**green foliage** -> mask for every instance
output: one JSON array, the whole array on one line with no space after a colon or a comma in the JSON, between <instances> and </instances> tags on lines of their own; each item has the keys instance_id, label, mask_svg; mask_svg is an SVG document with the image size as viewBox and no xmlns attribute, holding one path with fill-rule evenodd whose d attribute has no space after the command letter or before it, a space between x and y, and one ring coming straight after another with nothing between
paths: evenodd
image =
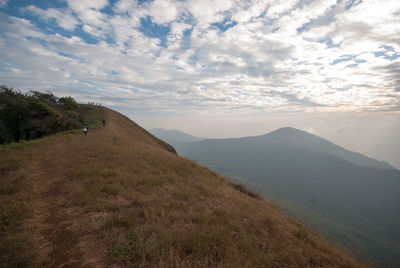
<instances>
[{"instance_id":1,"label":"green foliage","mask_svg":"<svg viewBox=\"0 0 400 268\"><path fill-rule=\"evenodd\" d=\"M71 97L66 97L58 98L51 93L43 93L38 91L34 91L24 94L19 91L7 87L3 85L0 89L0 144L4 144L40 138L60 131L76 129L80 128L85 121L79 112L80 105Z\"/></svg>"},{"instance_id":2,"label":"green foliage","mask_svg":"<svg viewBox=\"0 0 400 268\"><path fill-rule=\"evenodd\" d=\"M32 98L45 103L53 104L57 104L57 102L58 98L51 93L52 92L44 93L37 91L30 91L30 94Z\"/></svg>"},{"instance_id":3,"label":"green foliage","mask_svg":"<svg viewBox=\"0 0 400 268\"><path fill-rule=\"evenodd\" d=\"M27 124L28 112L28 105L25 96L21 93L8 88L4 86L0 86L0 143L8 143L12 141L18 141L25 138L25 129Z\"/></svg>"},{"instance_id":4,"label":"green foliage","mask_svg":"<svg viewBox=\"0 0 400 268\"><path fill-rule=\"evenodd\" d=\"M64 109L69 110L74 110L74 111L79 109L79 104L70 96L68 97L62 97L58 100L58 104Z\"/></svg>"}]
</instances>

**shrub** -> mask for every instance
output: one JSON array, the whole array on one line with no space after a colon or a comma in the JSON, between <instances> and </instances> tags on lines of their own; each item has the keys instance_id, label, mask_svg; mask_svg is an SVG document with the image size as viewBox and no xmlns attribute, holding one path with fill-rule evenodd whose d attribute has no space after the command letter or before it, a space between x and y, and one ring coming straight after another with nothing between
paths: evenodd
<instances>
[{"instance_id":1,"label":"shrub","mask_svg":"<svg viewBox=\"0 0 400 268\"><path fill-rule=\"evenodd\" d=\"M68 110L75 110L79 109L79 105L73 98L69 96L70 97L63 97L58 100L58 104L62 107L61 108Z\"/></svg>"},{"instance_id":2,"label":"shrub","mask_svg":"<svg viewBox=\"0 0 400 268\"><path fill-rule=\"evenodd\" d=\"M24 94L17 90L2 85L0 88L0 144L4 144L39 138L62 131L76 129L80 128L84 120L79 112L80 105L71 97L66 97L58 98L50 92L44 93L38 91L34 91Z\"/></svg>"}]
</instances>

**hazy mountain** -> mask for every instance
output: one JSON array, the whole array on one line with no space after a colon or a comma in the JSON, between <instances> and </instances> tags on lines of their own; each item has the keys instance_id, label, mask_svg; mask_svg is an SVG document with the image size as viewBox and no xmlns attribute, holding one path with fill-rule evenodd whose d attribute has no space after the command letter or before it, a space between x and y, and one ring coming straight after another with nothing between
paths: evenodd
<instances>
[{"instance_id":1,"label":"hazy mountain","mask_svg":"<svg viewBox=\"0 0 400 268\"><path fill-rule=\"evenodd\" d=\"M204 139L204 138L193 136L184 132L174 129L171 130L159 128L157 128L149 130L149 132L158 138L172 145L178 150L187 143L194 142L196 142Z\"/></svg>"},{"instance_id":2,"label":"hazy mountain","mask_svg":"<svg viewBox=\"0 0 400 268\"><path fill-rule=\"evenodd\" d=\"M332 154L349 161L357 165L363 166L367 166L379 168L383 168L394 169L391 165L386 162L377 160L363 155L359 153L350 151L343 148L325 139L319 137L315 135L293 128L289 127L285 127L272 132L268 134L264 135L264 138L269 138L275 142L284 143L291 146L298 148L319 152Z\"/></svg>"},{"instance_id":3,"label":"hazy mountain","mask_svg":"<svg viewBox=\"0 0 400 268\"><path fill-rule=\"evenodd\" d=\"M347 246L359 250L366 256L370 256L388 266L400 264L400 258L397 253L400 248L400 172L387 164L344 149L328 141L311 134L291 128L283 128L265 135L232 139L210 139L186 144L177 149L178 153L225 174L234 177L265 196L280 201L286 210L315 225L325 233L333 234Z\"/></svg>"}]
</instances>

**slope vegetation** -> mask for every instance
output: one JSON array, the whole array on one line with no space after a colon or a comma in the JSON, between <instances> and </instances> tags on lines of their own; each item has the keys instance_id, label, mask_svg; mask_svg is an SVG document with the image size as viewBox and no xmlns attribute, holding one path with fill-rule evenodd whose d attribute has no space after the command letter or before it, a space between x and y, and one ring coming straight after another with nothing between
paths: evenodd
<instances>
[{"instance_id":1,"label":"slope vegetation","mask_svg":"<svg viewBox=\"0 0 400 268\"><path fill-rule=\"evenodd\" d=\"M226 175L233 177L268 198L272 198L294 215L316 226L324 233L341 241L345 247L354 248L362 255L389 267L397 267L400 263L400 224L400 215L398 205L400 201L400 172L387 164L346 150L314 135L291 128L284 128L262 136L232 139L206 140L190 143L177 147L178 153Z\"/></svg>"},{"instance_id":2,"label":"slope vegetation","mask_svg":"<svg viewBox=\"0 0 400 268\"><path fill-rule=\"evenodd\" d=\"M325 241L301 224L287 217L274 207L240 185L231 184L213 172L175 154L173 148L154 137L127 118L111 110L98 107L95 112L98 119L106 118L107 126L89 130L87 137L80 133L52 136L23 149L0 151L1 182L0 187L0 263L5 267L56 267L119 267L123 266L136 267L361 267L364 266Z\"/></svg>"}]
</instances>

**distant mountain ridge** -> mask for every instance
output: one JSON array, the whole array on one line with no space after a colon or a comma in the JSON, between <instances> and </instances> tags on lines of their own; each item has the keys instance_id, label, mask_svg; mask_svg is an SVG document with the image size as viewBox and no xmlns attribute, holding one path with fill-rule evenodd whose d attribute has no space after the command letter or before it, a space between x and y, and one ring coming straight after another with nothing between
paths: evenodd
<instances>
[{"instance_id":1,"label":"distant mountain ridge","mask_svg":"<svg viewBox=\"0 0 400 268\"><path fill-rule=\"evenodd\" d=\"M202 140L206 139L205 138L197 137L175 129L168 129L156 128L154 129L150 129L149 131L150 133L166 142L171 144L178 145L182 143L195 142Z\"/></svg>"},{"instance_id":2,"label":"distant mountain ridge","mask_svg":"<svg viewBox=\"0 0 400 268\"><path fill-rule=\"evenodd\" d=\"M400 201L400 171L385 163L345 149L315 135L292 128L282 128L261 136L224 139L207 139L195 142L171 144L177 149L178 154L196 161L246 185L250 188L282 205L288 213L311 224L336 240L341 241L343 246L354 249L380 263L381 267L397 267L400 263L400 256L396 253L400 251L400 215L398 205Z\"/></svg>"},{"instance_id":3,"label":"distant mountain ridge","mask_svg":"<svg viewBox=\"0 0 400 268\"><path fill-rule=\"evenodd\" d=\"M356 152L349 151L327 140L310 133L290 127L284 127L264 135L262 136L274 137L274 141L284 142L293 146L303 149L312 150L318 152L325 153L329 153L351 162L357 165L364 166L374 167L378 168L395 169L389 163L371 158Z\"/></svg>"},{"instance_id":4,"label":"distant mountain ridge","mask_svg":"<svg viewBox=\"0 0 400 268\"><path fill-rule=\"evenodd\" d=\"M312 150L317 152L333 154L356 165L387 169L396 169L388 163L384 161L377 160L353 151L348 150L327 140L313 134L291 127L283 127L263 135L237 138L215 139L204 138L191 135L176 129L170 129L156 128L148 130L150 133L175 147L178 151L185 143L189 143L202 141L213 140L223 141L224 140L240 140L247 141L259 138L265 142L265 139L273 139L273 142L279 142L294 146L300 149Z\"/></svg>"}]
</instances>

